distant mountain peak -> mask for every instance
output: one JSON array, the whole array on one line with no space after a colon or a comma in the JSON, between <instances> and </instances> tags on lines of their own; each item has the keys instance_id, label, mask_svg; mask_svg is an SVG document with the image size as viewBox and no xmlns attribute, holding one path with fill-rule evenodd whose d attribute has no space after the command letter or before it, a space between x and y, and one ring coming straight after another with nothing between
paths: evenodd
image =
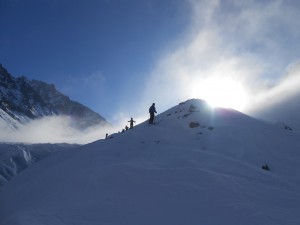
<instances>
[{"instance_id":1,"label":"distant mountain peak","mask_svg":"<svg viewBox=\"0 0 300 225\"><path fill-rule=\"evenodd\" d=\"M17 128L19 124L24 124L32 120L48 116L68 116L74 119L74 126L79 129L85 129L95 125L108 124L106 120L100 115L80 103L73 101L67 96L61 93L56 89L54 84L49 84L42 81L34 80L30 80L24 76L18 77L14 77L0 64L0 107L1 111L0 118L4 124L13 121L13 125L10 124L9 127Z\"/></svg>"}]
</instances>

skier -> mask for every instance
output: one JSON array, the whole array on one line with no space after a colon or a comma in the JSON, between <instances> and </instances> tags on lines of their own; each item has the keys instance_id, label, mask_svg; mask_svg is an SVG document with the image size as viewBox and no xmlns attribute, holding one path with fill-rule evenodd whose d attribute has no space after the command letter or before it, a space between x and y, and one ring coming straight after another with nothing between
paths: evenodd
<instances>
[{"instance_id":1,"label":"skier","mask_svg":"<svg viewBox=\"0 0 300 225\"><path fill-rule=\"evenodd\" d=\"M133 119L132 117L130 121L127 122L130 122L130 129L134 128L133 127L133 123L137 122L133 120Z\"/></svg>"},{"instance_id":2,"label":"skier","mask_svg":"<svg viewBox=\"0 0 300 225\"><path fill-rule=\"evenodd\" d=\"M149 124L153 124L154 120L154 116L156 112L157 114L155 107L155 103L153 103L151 107L150 106L149 111L150 115Z\"/></svg>"}]
</instances>

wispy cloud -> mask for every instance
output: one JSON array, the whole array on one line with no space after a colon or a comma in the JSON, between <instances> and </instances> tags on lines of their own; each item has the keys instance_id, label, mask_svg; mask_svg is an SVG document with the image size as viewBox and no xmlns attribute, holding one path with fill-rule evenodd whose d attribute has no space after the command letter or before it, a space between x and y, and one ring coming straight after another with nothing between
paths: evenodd
<instances>
[{"instance_id":1,"label":"wispy cloud","mask_svg":"<svg viewBox=\"0 0 300 225\"><path fill-rule=\"evenodd\" d=\"M288 124L296 130L300 131L300 120L299 116L300 106L299 102L300 96L300 61L293 63L289 66L285 74L277 84L271 87L266 88L258 93L253 99L253 104L248 109L249 113L255 116L266 120L272 122L277 121L281 121Z\"/></svg>"},{"instance_id":2,"label":"wispy cloud","mask_svg":"<svg viewBox=\"0 0 300 225\"><path fill-rule=\"evenodd\" d=\"M95 127L83 132L73 129L68 118L62 117L46 118L30 123L13 134L4 133L0 135L4 141L47 142L87 143L105 137L106 133L121 131L132 116L138 123L147 119L148 109L152 103L156 103L157 111L161 112L184 100L191 98L205 98L208 81L214 81L219 84L208 87L217 91L228 84L223 80L233 80L244 90L247 97L247 102L240 110L260 118L276 122L278 120L300 125L299 113L300 109L300 65L299 61L300 43L300 3L296 0L250 0L246 1L234 0L186 0L191 7L190 24L186 29L184 37L170 44L169 48L158 58L154 69L147 76L144 92L137 94L132 107L121 109L113 119L116 125L114 129ZM85 98L95 98L94 102L99 102L99 96L105 96L106 80L100 70L87 75L85 74L76 79L71 76L66 78L68 86L60 87L65 94L73 96L79 100ZM221 91L218 97L223 99L224 95ZM225 92L232 87L224 87Z\"/></svg>"},{"instance_id":3,"label":"wispy cloud","mask_svg":"<svg viewBox=\"0 0 300 225\"><path fill-rule=\"evenodd\" d=\"M242 110L259 116L263 103L270 102L270 98L276 98L279 102L287 101L288 96L294 96L299 89L298 74L299 67L294 68L294 75L284 76L289 65L298 60L300 49L299 39L300 35L300 4L296 1L284 1L280 0L270 1L251 0L247 1L229 0L225 1L215 0L205 0L201 1L189 0L192 10L190 27L186 31L185 39L179 41L174 45L158 60L155 68L149 76L143 98L145 102L153 101L159 102L158 107L166 108L188 98L204 98L205 94L201 85L211 78L222 81L226 78L234 80L239 83L247 93L248 103ZM272 109L273 104L267 104L268 109Z\"/></svg>"},{"instance_id":4,"label":"wispy cloud","mask_svg":"<svg viewBox=\"0 0 300 225\"><path fill-rule=\"evenodd\" d=\"M73 126L74 122L70 117L66 116L53 116L49 117L43 117L43 118L34 120L24 125L20 125L20 126L17 130L7 129L0 129L0 142L13 142L36 143L71 143L84 144L89 143L96 140L105 138L106 133L111 133L116 131L116 127L106 126L102 126L98 125L84 130L78 130Z\"/></svg>"}]
</instances>

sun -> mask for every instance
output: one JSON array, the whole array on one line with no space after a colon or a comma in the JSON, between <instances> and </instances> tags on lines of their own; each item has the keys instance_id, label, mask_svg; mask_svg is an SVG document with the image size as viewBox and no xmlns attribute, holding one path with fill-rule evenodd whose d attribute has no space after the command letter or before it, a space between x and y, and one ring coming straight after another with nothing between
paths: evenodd
<instances>
[{"instance_id":1,"label":"sun","mask_svg":"<svg viewBox=\"0 0 300 225\"><path fill-rule=\"evenodd\" d=\"M241 111L244 109L248 102L248 97L244 87L243 87L241 83L231 78L210 78L201 82L201 85L198 85L197 91L200 98L201 98L208 102L211 106L216 107L232 108Z\"/></svg>"}]
</instances>

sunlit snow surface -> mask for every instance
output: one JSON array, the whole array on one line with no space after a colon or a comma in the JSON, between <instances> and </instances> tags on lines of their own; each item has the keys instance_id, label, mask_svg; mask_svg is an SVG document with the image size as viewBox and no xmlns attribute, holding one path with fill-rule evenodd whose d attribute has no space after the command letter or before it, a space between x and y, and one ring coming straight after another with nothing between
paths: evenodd
<instances>
[{"instance_id":1,"label":"sunlit snow surface","mask_svg":"<svg viewBox=\"0 0 300 225\"><path fill-rule=\"evenodd\" d=\"M147 121L123 133L113 134L106 140L101 140L70 151L57 154L32 165L5 185L0 194L0 225L7 225L177 225L291 225L300 224L300 134L266 124L233 110L209 108L204 102L197 100L189 100L157 116L155 125L148 126ZM262 164L268 164L270 171L261 169Z\"/></svg>"}]
</instances>

